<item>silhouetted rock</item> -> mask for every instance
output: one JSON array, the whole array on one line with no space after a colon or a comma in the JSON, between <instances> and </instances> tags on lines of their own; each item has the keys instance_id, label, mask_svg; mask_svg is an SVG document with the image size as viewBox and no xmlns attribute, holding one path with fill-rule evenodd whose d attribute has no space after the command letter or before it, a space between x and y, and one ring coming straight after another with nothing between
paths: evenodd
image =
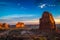
<instances>
[{"instance_id":1,"label":"silhouetted rock","mask_svg":"<svg viewBox=\"0 0 60 40\"><path fill-rule=\"evenodd\" d=\"M39 30L40 30L44 32L52 32L52 30L56 30L56 27L54 19L51 13L50 13L46 11L45 11L42 16L42 18L40 18L39 22L40 20L39 24L40 22L39 27L40 25Z\"/></svg>"}]
</instances>

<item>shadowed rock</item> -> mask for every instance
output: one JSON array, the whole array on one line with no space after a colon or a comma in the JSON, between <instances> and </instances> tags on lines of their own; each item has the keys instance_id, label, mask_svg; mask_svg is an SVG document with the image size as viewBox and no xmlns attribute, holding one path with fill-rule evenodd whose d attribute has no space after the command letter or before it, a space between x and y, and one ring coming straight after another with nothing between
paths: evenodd
<instances>
[{"instance_id":1,"label":"shadowed rock","mask_svg":"<svg viewBox=\"0 0 60 40\"><path fill-rule=\"evenodd\" d=\"M56 30L56 27L54 19L51 13L50 13L46 11L45 11L42 16L42 18L40 18L39 22L40 20L39 24L40 22L39 27L40 25L39 30L40 30L44 32L52 32L52 30Z\"/></svg>"}]
</instances>

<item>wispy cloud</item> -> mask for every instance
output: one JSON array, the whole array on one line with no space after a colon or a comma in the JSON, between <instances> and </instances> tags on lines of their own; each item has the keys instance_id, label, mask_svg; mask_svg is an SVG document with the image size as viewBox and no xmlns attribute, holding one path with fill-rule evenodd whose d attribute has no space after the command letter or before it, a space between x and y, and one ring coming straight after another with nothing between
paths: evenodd
<instances>
[{"instance_id":1,"label":"wispy cloud","mask_svg":"<svg viewBox=\"0 0 60 40\"><path fill-rule=\"evenodd\" d=\"M39 19L31 19L29 20L17 21L10 22L10 24L16 24L18 22L24 22L26 24L39 24Z\"/></svg>"},{"instance_id":2,"label":"wispy cloud","mask_svg":"<svg viewBox=\"0 0 60 40\"><path fill-rule=\"evenodd\" d=\"M37 6L41 8L48 7L55 7L57 5L53 4L49 4L43 3L45 4L41 3Z\"/></svg>"},{"instance_id":3,"label":"wispy cloud","mask_svg":"<svg viewBox=\"0 0 60 40\"><path fill-rule=\"evenodd\" d=\"M18 22L24 22L26 24L39 24L39 18L36 18L36 15L26 14L28 15L23 14L25 15L16 14L12 14L14 15L9 15L0 17L0 22L4 23L15 24ZM60 16L58 16L54 18L57 25L59 23L60 25Z\"/></svg>"},{"instance_id":4,"label":"wispy cloud","mask_svg":"<svg viewBox=\"0 0 60 40\"><path fill-rule=\"evenodd\" d=\"M27 15L23 14L25 15L18 14L14 14L12 15L8 15L0 17L0 19L6 19L17 18L23 18L24 16L24 18L28 17L32 17L36 15L25 14Z\"/></svg>"},{"instance_id":5,"label":"wispy cloud","mask_svg":"<svg viewBox=\"0 0 60 40\"><path fill-rule=\"evenodd\" d=\"M55 4L51 4L53 5L49 4L46 6L52 7L57 6Z\"/></svg>"},{"instance_id":6,"label":"wispy cloud","mask_svg":"<svg viewBox=\"0 0 60 40\"><path fill-rule=\"evenodd\" d=\"M16 24L18 22L22 22L26 24L39 24L39 19L35 19L25 20L20 20L16 21L14 18L14 20L10 20L2 19L4 20L0 20L1 23L7 23L11 25Z\"/></svg>"},{"instance_id":7,"label":"wispy cloud","mask_svg":"<svg viewBox=\"0 0 60 40\"><path fill-rule=\"evenodd\" d=\"M26 24L31 24L32 23L33 25L34 22L37 23L37 19L39 18L36 18L36 15L26 14L28 15L23 14L25 15L13 14L15 15L9 15L0 17L0 22L4 23L15 24L18 22L24 22Z\"/></svg>"},{"instance_id":8,"label":"wispy cloud","mask_svg":"<svg viewBox=\"0 0 60 40\"><path fill-rule=\"evenodd\" d=\"M46 4L42 4L37 7L43 8L47 5Z\"/></svg>"}]
</instances>

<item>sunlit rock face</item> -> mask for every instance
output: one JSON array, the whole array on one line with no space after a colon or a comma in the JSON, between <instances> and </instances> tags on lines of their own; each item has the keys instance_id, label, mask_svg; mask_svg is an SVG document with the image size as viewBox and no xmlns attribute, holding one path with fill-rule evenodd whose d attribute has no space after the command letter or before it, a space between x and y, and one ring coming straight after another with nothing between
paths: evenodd
<instances>
[{"instance_id":1,"label":"sunlit rock face","mask_svg":"<svg viewBox=\"0 0 60 40\"><path fill-rule=\"evenodd\" d=\"M16 25L16 28L23 28L24 27L24 23L20 22L19 21Z\"/></svg>"},{"instance_id":2,"label":"sunlit rock face","mask_svg":"<svg viewBox=\"0 0 60 40\"><path fill-rule=\"evenodd\" d=\"M43 13L42 18L39 19L39 24L40 22L39 27L40 25L39 30L47 32L51 32L52 30L56 30L56 27L54 19L51 13L50 13L46 11L44 12Z\"/></svg>"},{"instance_id":3,"label":"sunlit rock face","mask_svg":"<svg viewBox=\"0 0 60 40\"><path fill-rule=\"evenodd\" d=\"M9 24L5 23L3 23L2 28L8 29L9 28Z\"/></svg>"},{"instance_id":4,"label":"sunlit rock face","mask_svg":"<svg viewBox=\"0 0 60 40\"><path fill-rule=\"evenodd\" d=\"M2 23L0 23L0 30L2 27Z\"/></svg>"}]
</instances>

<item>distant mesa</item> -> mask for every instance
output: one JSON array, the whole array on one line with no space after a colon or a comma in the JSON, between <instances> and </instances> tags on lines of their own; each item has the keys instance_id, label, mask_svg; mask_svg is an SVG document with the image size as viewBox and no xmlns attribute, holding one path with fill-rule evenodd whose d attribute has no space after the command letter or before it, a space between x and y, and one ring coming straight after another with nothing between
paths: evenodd
<instances>
[{"instance_id":1,"label":"distant mesa","mask_svg":"<svg viewBox=\"0 0 60 40\"><path fill-rule=\"evenodd\" d=\"M19 22L16 24L16 28L23 28L24 27L24 23L23 22Z\"/></svg>"},{"instance_id":2,"label":"distant mesa","mask_svg":"<svg viewBox=\"0 0 60 40\"><path fill-rule=\"evenodd\" d=\"M43 13L43 14L41 18L39 20L39 24L40 22L39 26L39 30L47 32L51 32L52 30L56 30L56 27L54 19L51 13L50 13L46 11L44 12Z\"/></svg>"}]
</instances>

